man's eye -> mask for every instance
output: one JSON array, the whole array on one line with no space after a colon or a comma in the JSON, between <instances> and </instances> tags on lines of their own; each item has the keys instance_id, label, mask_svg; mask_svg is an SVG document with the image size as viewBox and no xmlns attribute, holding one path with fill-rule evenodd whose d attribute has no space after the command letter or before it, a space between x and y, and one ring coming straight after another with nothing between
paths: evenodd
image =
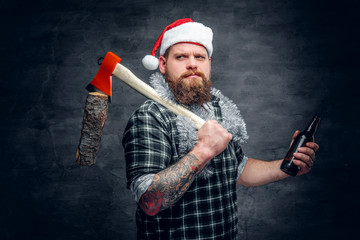
<instances>
[{"instance_id":1,"label":"man's eye","mask_svg":"<svg viewBox=\"0 0 360 240\"><path fill-rule=\"evenodd\" d=\"M205 57L203 56L196 56L197 59L205 59Z\"/></svg>"},{"instance_id":2,"label":"man's eye","mask_svg":"<svg viewBox=\"0 0 360 240\"><path fill-rule=\"evenodd\" d=\"M182 55L178 55L180 56L176 56L176 59L181 59L185 57Z\"/></svg>"}]
</instances>

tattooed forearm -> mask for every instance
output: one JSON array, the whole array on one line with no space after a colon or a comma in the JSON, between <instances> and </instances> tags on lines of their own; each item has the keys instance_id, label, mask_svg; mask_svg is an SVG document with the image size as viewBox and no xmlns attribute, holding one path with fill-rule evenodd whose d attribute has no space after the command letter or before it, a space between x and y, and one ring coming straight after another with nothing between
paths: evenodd
<instances>
[{"instance_id":1,"label":"tattooed forearm","mask_svg":"<svg viewBox=\"0 0 360 240\"><path fill-rule=\"evenodd\" d=\"M183 195L187 190L191 184L194 180L196 176L200 171L200 164L198 158L193 154L188 154L177 162L166 169L163 170L154 176L152 183L147 190L140 199L139 204L146 214L153 216L160 211L167 208L171 205L177 202Z\"/></svg>"}]
</instances>

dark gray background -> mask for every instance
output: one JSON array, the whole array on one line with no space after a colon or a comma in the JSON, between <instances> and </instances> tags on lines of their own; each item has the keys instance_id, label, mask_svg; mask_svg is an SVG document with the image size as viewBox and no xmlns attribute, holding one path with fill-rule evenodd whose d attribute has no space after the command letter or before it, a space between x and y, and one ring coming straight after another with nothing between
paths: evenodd
<instances>
[{"instance_id":1,"label":"dark gray background","mask_svg":"<svg viewBox=\"0 0 360 240\"><path fill-rule=\"evenodd\" d=\"M96 165L82 168L75 163L75 154L79 139L86 93L85 87L98 71L97 59L110 51L120 56L123 64L147 83L150 73L141 66L141 58L150 53L155 40L165 26L179 18L190 17L211 27L214 32L213 85L236 103L244 116L250 138L243 147L247 156L266 160L279 159L285 155L294 130L304 128L313 115L318 114L322 119L316 138L321 148L317 153L316 164L310 174L255 188L238 187L239 239L347 239L355 232L358 218L358 200L355 195L359 190L358 171L359 129L357 125L358 99L358 48L359 22L356 16L359 11L354 1L260 1L256 0L222 1L144 1L64 1L1 1L1 117L0 218L0 239L134 239L136 232L134 212L136 205L125 183L125 166L121 141L123 131L130 114L146 99L116 79L113 79L113 101L109 107L109 112Z\"/></svg>"}]
</instances>

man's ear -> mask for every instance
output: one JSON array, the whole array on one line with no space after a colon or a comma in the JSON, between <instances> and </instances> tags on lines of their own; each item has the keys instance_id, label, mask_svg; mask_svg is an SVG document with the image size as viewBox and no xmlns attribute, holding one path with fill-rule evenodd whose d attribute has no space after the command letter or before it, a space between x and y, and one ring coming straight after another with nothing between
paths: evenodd
<instances>
[{"instance_id":1,"label":"man's ear","mask_svg":"<svg viewBox=\"0 0 360 240\"><path fill-rule=\"evenodd\" d=\"M165 57L161 55L160 57L159 55L159 69L162 74L165 74L166 70L166 61Z\"/></svg>"},{"instance_id":2,"label":"man's ear","mask_svg":"<svg viewBox=\"0 0 360 240\"><path fill-rule=\"evenodd\" d=\"M209 57L209 64L210 66L209 67L211 73L211 57Z\"/></svg>"}]
</instances>

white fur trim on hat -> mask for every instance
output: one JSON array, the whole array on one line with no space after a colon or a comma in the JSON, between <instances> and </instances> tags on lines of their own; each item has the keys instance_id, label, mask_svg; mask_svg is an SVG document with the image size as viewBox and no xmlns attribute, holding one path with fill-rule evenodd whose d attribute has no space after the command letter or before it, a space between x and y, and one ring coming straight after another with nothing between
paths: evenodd
<instances>
[{"instance_id":1,"label":"white fur trim on hat","mask_svg":"<svg viewBox=\"0 0 360 240\"><path fill-rule=\"evenodd\" d=\"M213 37L213 33L211 29L198 22L189 22L180 25L169 30L165 32L161 44L160 51L160 55L163 55L168 48L177 43L184 42L191 42L198 43L204 46L207 50L210 57L212 56L213 48L212 43Z\"/></svg>"}]
</instances>

